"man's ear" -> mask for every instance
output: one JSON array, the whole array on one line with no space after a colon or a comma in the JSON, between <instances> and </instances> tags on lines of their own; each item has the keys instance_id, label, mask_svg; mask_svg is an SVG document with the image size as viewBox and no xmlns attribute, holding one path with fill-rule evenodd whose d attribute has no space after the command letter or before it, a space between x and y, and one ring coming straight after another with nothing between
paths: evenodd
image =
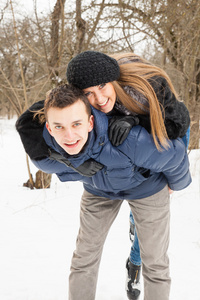
<instances>
[{"instance_id":1,"label":"man's ear","mask_svg":"<svg viewBox=\"0 0 200 300\"><path fill-rule=\"evenodd\" d=\"M89 125L88 132L91 132L94 127L94 117L92 114L89 119Z\"/></svg>"},{"instance_id":2,"label":"man's ear","mask_svg":"<svg viewBox=\"0 0 200 300\"><path fill-rule=\"evenodd\" d=\"M50 134L51 136L52 134L52 132L48 122L46 122L46 127L48 131Z\"/></svg>"}]
</instances>

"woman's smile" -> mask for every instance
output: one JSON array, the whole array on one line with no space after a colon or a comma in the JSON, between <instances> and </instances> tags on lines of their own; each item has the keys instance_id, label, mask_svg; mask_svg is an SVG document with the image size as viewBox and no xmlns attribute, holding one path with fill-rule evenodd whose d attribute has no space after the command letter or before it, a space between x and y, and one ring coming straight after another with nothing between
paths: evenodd
<instances>
[{"instance_id":1,"label":"woman's smile","mask_svg":"<svg viewBox=\"0 0 200 300\"><path fill-rule=\"evenodd\" d=\"M108 103L109 99L109 97L105 102L100 104L100 103L97 104L101 107L104 106Z\"/></svg>"}]
</instances>

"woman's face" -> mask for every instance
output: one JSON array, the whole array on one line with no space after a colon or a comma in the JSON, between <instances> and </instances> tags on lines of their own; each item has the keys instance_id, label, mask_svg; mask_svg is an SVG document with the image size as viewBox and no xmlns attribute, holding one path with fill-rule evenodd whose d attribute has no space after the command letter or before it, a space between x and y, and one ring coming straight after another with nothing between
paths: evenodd
<instances>
[{"instance_id":1,"label":"woman's face","mask_svg":"<svg viewBox=\"0 0 200 300\"><path fill-rule=\"evenodd\" d=\"M105 113L106 113L110 112L113 108L116 100L116 93L112 84L110 82L108 83L104 83L100 85L91 87L84 89L83 90L89 101L92 106L97 109Z\"/></svg>"}]
</instances>

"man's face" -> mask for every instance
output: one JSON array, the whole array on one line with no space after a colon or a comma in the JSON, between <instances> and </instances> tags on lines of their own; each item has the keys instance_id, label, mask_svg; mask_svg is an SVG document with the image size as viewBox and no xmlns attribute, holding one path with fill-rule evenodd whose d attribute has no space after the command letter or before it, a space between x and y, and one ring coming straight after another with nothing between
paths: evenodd
<instances>
[{"instance_id":1,"label":"man's face","mask_svg":"<svg viewBox=\"0 0 200 300\"><path fill-rule=\"evenodd\" d=\"M49 108L47 114L48 122L45 124L49 132L54 138L59 145L70 155L74 155L80 152L87 141L88 137L88 133L93 129L93 116L89 117L84 103L80 100L71 105L64 108Z\"/></svg>"}]
</instances>

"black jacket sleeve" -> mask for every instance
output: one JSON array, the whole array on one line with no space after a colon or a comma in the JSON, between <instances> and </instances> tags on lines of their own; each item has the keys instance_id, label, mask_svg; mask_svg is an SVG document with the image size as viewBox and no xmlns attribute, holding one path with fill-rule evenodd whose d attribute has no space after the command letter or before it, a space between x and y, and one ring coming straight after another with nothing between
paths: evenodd
<instances>
[{"instance_id":1,"label":"black jacket sleeve","mask_svg":"<svg viewBox=\"0 0 200 300\"><path fill-rule=\"evenodd\" d=\"M164 121L167 132L170 139L175 139L178 137L183 137L186 133L190 123L190 118L188 109L186 107L183 102L177 100L175 96L172 92L165 78L161 77L152 77L149 81L149 82L152 86L157 96L159 103L163 106L164 110Z\"/></svg>"},{"instance_id":2,"label":"black jacket sleeve","mask_svg":"<svg viewBox=\"0 0 200 300\"><path fill-rule=\"evenodd\" d=\"M31 159L35 160L39 160L48 157L49 153L48 152L48 147L43 137L43 132L44 124L40 123L37 117L33 120L34 112L43 108L44 106L44 100L34 103L34 104L19 117L16 123L16 129L18 132L25 150Z\"/></svg>"}]
</instances>

